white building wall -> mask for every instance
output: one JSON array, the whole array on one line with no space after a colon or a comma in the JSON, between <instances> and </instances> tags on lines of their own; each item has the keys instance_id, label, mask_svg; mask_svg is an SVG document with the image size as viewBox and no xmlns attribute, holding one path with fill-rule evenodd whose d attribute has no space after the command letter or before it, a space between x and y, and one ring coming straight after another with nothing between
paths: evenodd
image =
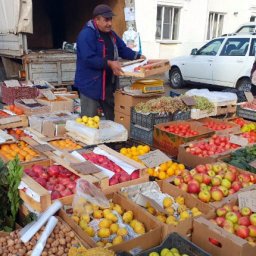
<instances>
[{"instance_id":1,"label":"white building wall","mask_svg":"<svg viewBox=\"0 0 256 256\"><path fill-rule=\"evenodd\" d=\"M256 0L135 0L136 19L137 29L140 33L142 42L142 48L143 54L150 58L165 58L169 59L177 56L189 54L192 48L197 48L201 46L206 42L208 23L209 12L216 12L225 13L223 29L222 33L231 33L234 31L243 23L249 22L251 15L256 15ZM174 42L157 42L155 38L156 26L157 3L165 5L176 6L181 6L179 33L179 39Z\"/></svg>"}]
</instances>

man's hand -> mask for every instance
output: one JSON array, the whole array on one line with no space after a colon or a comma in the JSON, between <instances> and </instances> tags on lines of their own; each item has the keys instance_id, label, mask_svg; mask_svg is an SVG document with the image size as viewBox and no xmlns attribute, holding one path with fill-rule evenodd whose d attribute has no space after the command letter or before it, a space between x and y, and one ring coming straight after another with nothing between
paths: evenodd
<instances>
[{"instance_id":1,"label":"man's hand","mask_svg":"<svg viewBox=\"0 0 256 256\"><path fill-rule=\"evenodd\" d=\"M108 60L108 65L112 70L114 74L114 75L119 76L123 74L123 72L121 68L121 65L119 61L112 61Z\"/></svg>"},{"instance_id":2,"label":"man's hand","mask_svg":"<svg viewBox=\"0 0 256 256\"><path fill-rule=\"evenodd\" d=\"M147 58L143 55L141 55L140 58L141 59L145 60Z\"/></svg>"}]
</instances>

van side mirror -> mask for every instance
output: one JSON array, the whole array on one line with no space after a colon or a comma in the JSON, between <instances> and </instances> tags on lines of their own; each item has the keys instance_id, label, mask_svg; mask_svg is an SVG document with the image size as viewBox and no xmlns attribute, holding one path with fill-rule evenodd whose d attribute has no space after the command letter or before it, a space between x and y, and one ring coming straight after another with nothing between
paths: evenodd
<instances>
[{"instance_id":1,"label":"van side mirror","mask_svg":"<svg viewBox=\"0 0 256 256\"><path fill-rule=\"evenodd\" d=\"M196 55L198 50L199 49L195 48L191 50L191 55Z\"/></svg>"}]
</instances>

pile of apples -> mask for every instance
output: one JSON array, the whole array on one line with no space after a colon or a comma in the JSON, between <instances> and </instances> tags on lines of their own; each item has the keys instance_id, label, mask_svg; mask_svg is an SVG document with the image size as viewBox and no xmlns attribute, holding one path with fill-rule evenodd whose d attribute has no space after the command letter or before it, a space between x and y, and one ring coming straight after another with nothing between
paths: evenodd
<instances>
[{"instance_id":1,"label":"pile of apples","mask_svg":"<svg viewBox=\"0 0 256 256\"><path fill-rule=\"evenodd\" d=\"M213 164L199 165L190 171L185 171L180 175L175 177L173 181L174 184L184 191L194 195L204 202L207 203L211 201L221 201L223 198L228 196L237 192L241 189L252 185L256 183L256 176L247 172L243 172L239 171L236 167L229 165L223 162L218 162Z\"/></svg>"},{"instance_id":2,"label":"pile of apples","mask_svg":"<svg viewBox=\"0 0 256 256\"><path fill-rule=\"evenodd\" d=\"M199 134L198 132L192 129L191 128L190 124L184 123L185 124L180 123L182 124L176 124L165 126L164 126L163 130L164 130L171 133L176 134L183 137L190 137L195 136Z\"/></svg>"},{"instance_id":3,"label":"pile of apples","mask_svg":"<svg viewBox=\"0 0 256 256\"><path fill-rule=\"evenodd\" d=\"M119 183L125 182L139 178L139 170L136 170L130 175L124 170L119 166L105 156L93 153L93 152L89 153L82 153L82 156L87 160L95 164L105 168L115 173L109 180L109 184L110 186L115 185Z\"/></svg>"},{"instance_id":4,"label":"pile of apples","mask_svg":"<svg viewBox=\"0 0 256 256\"><path fill-rule=\"evenodd\" d=\"M223 130L227 129L232 128L232 125L227 123L228 122L219 122L212 120L210 121L208 121L204 122L204 126L205 126L215 131Z\"/></svg>"},{"instance_id":5,"label":"pile of apples","mask_svg":"<svg viewBox=\"0 0 256 256\"><path fill-rule=\"evenodd\" d=\"M106 247L119 244L131 238L130 233L134 232L137 236L142 235L146 233L146 229L143 223L136 219L132 210L125 210L121 205L111 202L109 208L102 208L97 205L92 204L88 201L82 198L79 198L79 201L74 205L72 218L81 228L85 232L93 239L95 239L97 246Z\"/></svg>"},{"instance_id":6,"label":"pile of apples","mask_svg":"<svg viewBox=\"0 0 256 256\"><path fill-rule=\"evenodd\" d=\"M200 157L206 157L222 153L232 149L236 149L240 147L240 146L230 142L228 137L223 136L213 135L212 137L205 141L201 141L193 143L190 143L188 147L186 148L186 152L188 152L194 155L196 155Z\"/></svg>"},{"instance_id":7,"label":"pile of apples","mask_svg":"<svg viewBox=\"0 0 256 256\"><path fill-rule=\"evenodd\" d=\"M91 128L95 128L97 129L99 128L100 118L99 116L90 117L86 116L81 116L83 117L76 118L76 122L84 125Z\"/></svg>"},{"instance_id":8,"label":"pile of apples","mask_svg":"<svg viewBox=\"0 0 256 256\"><path fill-rule=\"evenodd\" d=\"M149 202L147 203L146 208L147 211L158 219L160 222L165 223L171 225L178 225L179 222L185 220L189 218L198 216L202 214L198 208L196 207L192 207L194 208L190 209L185 205L185 201L184 197L180 196L175 197L177 198L167 197L165 197L163 201L163 207L166 213L162 213L158 211L153 207L151 206Z\"/></svg>"},{"instance_id":9,"label":"pile of apples","mask_svg":"<svg viewBox=\"0 0 256 256\"><path fill-rule=\"evenodd\" d=\"M251 245L256 246L256 213L253 213L250 208L246 207L244 207L240 209L237 205L226 204L216 210L216 217L210 220L212 222L221 227L228 232L236 235L242 238L247 240Z\"/></svg>"},{"instance_id":10,"label":"pile of apples","mask_svg":"<svg viewBox=\"0 0 256 256\"><path fill-rule=\"evenodd\" d=\"M76 181L79 177L64 167L60 165L52 165L48 167L46 167L39 165L34 165L30 168L27 168L23 171L32 178L43 187L49 191L51 192L51 199L54 200L63 197L69 196L75 193L76 191Z\"/></svg>"}]
</instances>

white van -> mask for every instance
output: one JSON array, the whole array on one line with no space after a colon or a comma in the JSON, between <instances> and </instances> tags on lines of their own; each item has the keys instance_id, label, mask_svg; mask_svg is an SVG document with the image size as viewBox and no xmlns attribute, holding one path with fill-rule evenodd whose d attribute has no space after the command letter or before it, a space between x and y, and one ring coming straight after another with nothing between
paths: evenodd
<instances>
[{"instance_id":1,"label":"white van","mask_svg":"<svg viewBox=\"0 0 256 256\"><path fill-rule=\"evenodd\" d=\"M237 34L247 34L256 33L256 21L254 22L250 22L242 24L235 32Z\"/></svg>"}]
</instances>

